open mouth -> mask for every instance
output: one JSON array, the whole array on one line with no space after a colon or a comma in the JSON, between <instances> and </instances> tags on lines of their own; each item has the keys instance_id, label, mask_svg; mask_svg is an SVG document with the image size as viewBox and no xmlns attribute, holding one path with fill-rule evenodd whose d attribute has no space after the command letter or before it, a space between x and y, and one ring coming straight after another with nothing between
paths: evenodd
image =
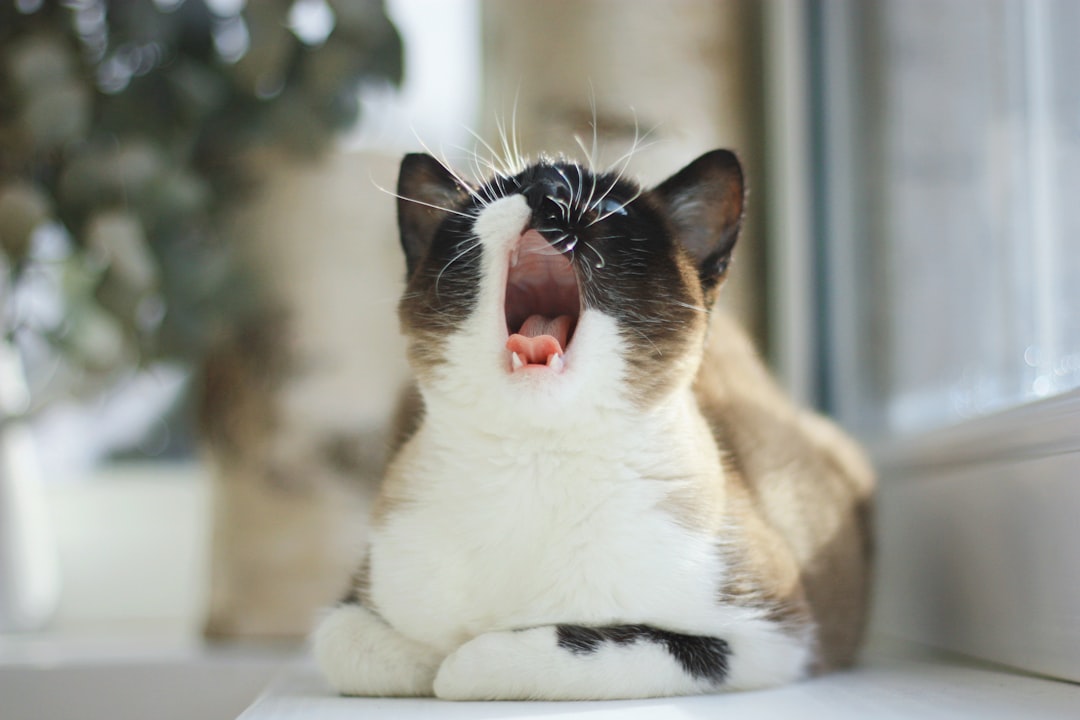
<instances>
[{"instance_id":1,"label":"open mouth","mask_svg":"<svg viewBox=\"0 0 1080 720\"><path fill-rule=\"evenodd\" d=\"M515 372L529 368L545 367L560 373L565 367L564 356L573 336L580 313L580 298L577 278L569 258L558 251L536 230L528 230L520 238L511 253L505 296L505 315L509 337L505 346L510 354L510 370Z\"/></svg>"}]
</instances>

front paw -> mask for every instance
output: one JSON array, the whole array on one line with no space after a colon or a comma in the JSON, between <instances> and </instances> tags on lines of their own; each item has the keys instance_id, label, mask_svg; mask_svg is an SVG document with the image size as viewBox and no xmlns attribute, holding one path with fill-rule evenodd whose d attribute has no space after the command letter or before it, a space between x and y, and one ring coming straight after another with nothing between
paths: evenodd
<instances>
[{"instance_id":1,"label":"front paw","mask_svg":"<svg viewBox=\"0 0 1080 720\"><path fill-rule=\"evenodd\" d=\"M486 633L468 641L444 659L439 668L434 681L434 692L437 697L449 700L488 700L527 699L533 696L528 687L531 673L523 665L529 657L535 657L535 630Z\"/></svg>"},{"instance_id":2,"label":"front paw","mask_svg":"<svg viewBox=\"0 0 1080 720\"><path fill-rule=\"evenodd\" d=\"M372 612L358 605L342 605L330 612L322 621L313 636L313 650L316 661L330 685L341 694L367 696L431 696L432 682L441 656L400 634Z\"/></svg>"}]
</instances>

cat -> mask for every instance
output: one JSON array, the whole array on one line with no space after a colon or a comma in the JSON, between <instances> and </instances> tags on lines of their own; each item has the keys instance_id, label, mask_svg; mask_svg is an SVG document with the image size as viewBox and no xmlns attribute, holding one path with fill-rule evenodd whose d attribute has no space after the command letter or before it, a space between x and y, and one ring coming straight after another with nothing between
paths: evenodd
<instances>
[{"instance_id":1,"label":"cat","mask_svg":"<svg viewBox=\"0 0 1080 720\"><path fill-rule=\"evenodd\" d=\"M776 685L852 664L862 634L868 596L874 475L858 447L829 421L791 405L769 376L748 339L731 319L712 307L726 275L744 215L744 173L735 153L715 149L649 190L615 173L595 171L569 160L543 159L516 172L500 172L482 184L469 183L428 154L405 156L398 181L400 241L406 258L407 284L398 311L417 385L402 402L396 446L375 505L368 553L344 600L323 617L312 636L316 661L334 689L349 696L432 696L448 699L612 699L693 694Z\"/></svg>"}]
</instances>

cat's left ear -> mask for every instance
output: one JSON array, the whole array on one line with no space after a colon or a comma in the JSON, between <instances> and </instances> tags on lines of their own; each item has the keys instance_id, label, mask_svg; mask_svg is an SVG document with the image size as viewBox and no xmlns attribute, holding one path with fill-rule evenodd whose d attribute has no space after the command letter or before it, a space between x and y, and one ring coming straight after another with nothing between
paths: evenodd
<instances>
[{"instance_id":1,"label":"cat's left ear","mask_svg":"<svg viewBox=\"0 0 1080 720\"><path fill-rule=\"evenodd\" d=\"M398 201L398 220L401 244L406 258L407 273L410 277L430 246L439 227L458 207L468 196L468 191L446 167L432 156L425 154L409 154L404 157L400 167L397 189Z\"/></svg>"},{"instance_id":2,"label":"cat's left ear","mask_svg":"<svg viewBox=\"0 0 1080 720\"><path fill-rule=\"evenodd\" d=\"M726 272L744 216L745 192L742 168L737 156L729 150L715 150L701 156L655 188L653 194L663 205L680 241L696 261L702 284L707 292L716 288Z\"/></svg>"}]
</instances>

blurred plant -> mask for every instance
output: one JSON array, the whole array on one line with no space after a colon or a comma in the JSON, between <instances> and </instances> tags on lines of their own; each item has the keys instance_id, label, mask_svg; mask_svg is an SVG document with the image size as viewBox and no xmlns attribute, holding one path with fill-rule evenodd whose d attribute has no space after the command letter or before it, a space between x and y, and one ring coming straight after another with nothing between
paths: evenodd
<instances>
[{"instance_id":1,"label":"blurred plant","mask_svg":"<svg viewBox=\"0 0 1080 720\"><path fill-rule=\"evenodd\" d=\"M377 0L0 0L0 303L5 339L33 355L37 369L52 367L37 380L37 406L58 394L100 389L134 366L167 359L192 364L257 295L234 259L221 214L258 180L245 175L245 158L259 148L272 147L307 156L326 148L335 131L356 122L361 82L401 80L401 41Z\"/></svg>"}]
</instances>

